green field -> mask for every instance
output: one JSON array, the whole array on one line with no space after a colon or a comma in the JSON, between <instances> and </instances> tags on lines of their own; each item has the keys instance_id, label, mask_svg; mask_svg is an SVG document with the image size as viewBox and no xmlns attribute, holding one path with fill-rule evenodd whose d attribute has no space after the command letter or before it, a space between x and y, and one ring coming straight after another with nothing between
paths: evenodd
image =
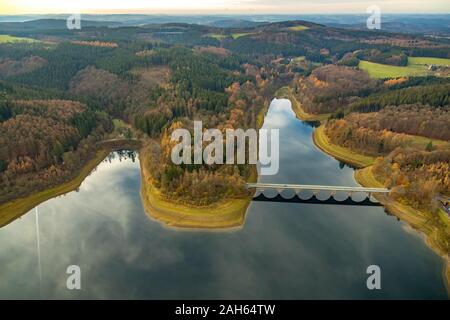
<instances>
[{"instance_id":1,"label":"green field","mask_svg":"<svg viewBox=\"0 0 450 320\"><path fill-rule=\"evenodd\" d=\"M226 38L230 37L230 36L231 35L220 34L207 34L207 36L218 40L220 41ZM233 33L231 36L234 39L238 39L245 36L252 35L255 33Z\"/></svg>"},{"instance_id":2,"label":"green field","mask_svg":"<svg viewBox=\"0 0 450 320\"><path fill-rule=\"evenodd\" d=\"M310 29L308 28L310 27L299 25L297 26L290 27L287 29L294 31L302 31Z\"/></svg>"},{"instance_id":3,"label":"green field","mask_svg":"<svg viewBox=\"0 0 450 320\"><path fill-rule=\"evenodd\" d=\"M410 76L423 76L429 74L428 69L426 65L409 65L404 67L400 66L394 66L382 64L374 63L366 61L360 61L358 67L362 70L367 71L370 77L375 78L396 78Z\"/></svg>"},{"instance_id":4,"label":"green field","mask_svg":"<svg viewBox=\"0 0 450 320\"><path fill-rule=\"evenodd\" d=\"M358 66L361 70L367 71L370 77L375 78L394 78L412 76L421 76L430 75L434 72L428 70L428 65L438 65L443 66L450 65L450 59L437 58L425 57L409 57L407 66L394 66L382 64L375 63L367 61L361 60Z\"/></svg>"},{"instance_id":5,"label":"green field","mask_svg":"<svg viewBox=\"0 0 450 320\"><path fill-rule=\"evenodd\" d=\"M115 129L117 129L126 128L130 126L122 120L120 119L113 119L114 130Z\"/></svg>"},{"instance_id":6,"label":"green field","mask_svg":"<svg viewBox=\"0 0 450 320\"><path fill-rule=\"evenodd\" d=\"M252 35L255 33L233 33L232 36L233 39L238 39L238 38L250 35Z\"/></svg>"},{"instance_id":7,"label":"green field","mask_svg":"<svg viewBox=\"0 0 450 320\"><path fill-rule=\"evenodd\" d=\"M230 37L230 36L231 35L220 34L207 34L207 36L218 40L220 41L226 38ZM255 33L233 33L231 36L234 39L238 39L238 38L250 35L252 35Z\"/></svg>"},{"instance_id":8,"label":"green field","mask_svg":"<svg viewBox=\"0 0 450 320\"><path fill-rule=\"evenodd\" d=\"M409 142L411 146L420 149L425 149L429 143L430 141L434 147L449 148L450 148L450 142L442 140L434 139L429 138L420 136L412 135L405 135L410 138Z\"/></svg>"},{"instance_id":9,"label":"green field","mask_svg":"<svg viewBox=\"0 0 450 320\"><path fill-rule=\"evenodd\" d=\"M293 64L294 63L298 63L302 62L306 60L306 57L304 56L299 56L292 59Z\"/></svg>"},{"instance_id":10,"label":"green field","mask_svg":"<svg viewBox=\"0 0 450 320\"><path fill-rule=\"evenodd\" d=\"M439 66L450 66L450 59L441 58L425 57L409 57L408 60L408 65L429 65L433 64Z\"/></svg>"},{"instance_id":11,"label":"green field","mask_svg":"<svg viewBox=\"0 0 450 320\"><path fill-rule=\"evenodd\" d=\"M443 209L439 208L438 212L439 216L445 225L447 225L448 228L450 228L450 218L447 214Z\"/></svg>"},{"instance_id":12,"label":"green field","mask_svg":"<svg viewBox=\"0 0 450 320\"><path fill-rule=\"evenodd\" d=\"M208 34L207 36L215 39L219 40L219 41L224 39L228 37L228 35L220 34Z\"/></svg>"},{"instance_id":13,"label":"green field","mask_svg":"<svg viewBox=\"0 0 450 320\"><path fill-rule=\"evenodd\" d=\"M6 35L0 35L0 43L8 43L25 42L37 42L39 41L34 39L28 38L23 38Z\"/></svg>"}]
</instances>

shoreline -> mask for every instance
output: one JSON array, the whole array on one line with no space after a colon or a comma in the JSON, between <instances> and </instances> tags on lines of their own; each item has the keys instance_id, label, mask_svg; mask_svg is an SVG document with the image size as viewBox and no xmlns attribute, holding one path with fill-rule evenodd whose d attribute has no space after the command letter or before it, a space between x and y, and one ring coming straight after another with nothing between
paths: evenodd
<instances>
[{"instance_id":1,"label":"shoreline","mask_svg":"<svg viewBox=\"0 0 450 320\"><path fill-rule=\"evenodd\" d=\"M450 258L447 252L443 249L434 235L435 228L426 226L427 214L421 211L399 202L390 200L384 196L379 195L375 197L384 207L387 211L406 223L415 230L424 236L424 241L427 246L442 258L443 262L443 270L442 274L444 283L447 289L448 294L450 298ZM372 171L372 165L375 158L362 155L355 152L351 151L344 155L342 151L350 151L346 148L333 145L326 136L324 130L324 124L313 131L313 142L318 148L327 154L343 162L351 164L359 169L354 171L354 178L357 183L364 187L385 187L382 183L378 181ZM365 161L361 161L361 157L369 158Z\"/></svg>"},{"instance_id":2,"label":"shoreline","mask_svg":"<svg viewBox=\"0 0 450 320\"><path fill-rule=\"evenodd\" d=\"M105 149L101 149L96 153L95 157L88 161L85 165L81 167L76 176L63 183L50 188L45 189L36 193L33 193L27 196L10 201L0 205L0 228L5 226L22 216L40 204L48 200L68 193L80 187L85 178L90 175L93 170L104 160L109 153L109 151Z\"/></svg>"},{"instance_id":3,"label":"shoreline","mask_svg":"<svg viewBox=\"0 0 450 320\"><path fill-rule=\"evenodd\" d=\"M139 152L140 156L141 180L141 198L146 214L152 219L168 227L185 231L193 230L210 231L227 231L241 228L244 226L247 212L252 200L252 196L240 198L225 199L205 207L198 207L179 203L175 203L163 198L158 188L154 186L151 174L146 167L146 163L144 159L147 157L144 145ZM266 103L260 110L256 119L256 125L259 129L263 126L265 117L270 107L270 103ZM251 176L246 180L249 182L255 182L259 179L256 167L253 167Z\"/></svg>"},{"instance_id":4,"label":"shoreline","mask_svg":"<svg viewBox=\"0 0 450 320\"><path fill-rule=\"evenodd\" d=\"M292 89L289 87L281 87L276 93L277 98L282 98L290 100L292 109L299 120L306 121L323 121L328 119L331 114L312 114L305 111L302 107L300 103L292 92Z\"/></svg>"},{"instance_id":5,"label":"shoreline","mask_svg":"<svg viewBox=\"0 0 450 320\"><path fill-rule=\"evenodd\" d=\"M424 241L426 245L443 259L444 266L443 271L443 279L449 296L450 298L450 258L434 236L435 229L425 227L425 224L428 218L426 214L421 211L396 201L390 201L384 196L374 196L387 210L389 212L408 224L408 226L419 232L424 237ZM372 166L367 166L369 167L354 171L354 178L362 187L381 187L383 186L376 178L372 171Z\"/></svg>"},{"instance_id":6,"label":"shoreline","mask_svg":"<svg viewBox=\"0 0 450 320\"><path fill-rule=\"evenodd\" d=\"M144 159L146 156L145 146L140 151L141 185L141 198L147 216L168 227L183 230L200 230L204 231L223 230L230 230L242 227L245 223L245 219L248 208L251 202L251 197L227 199L204 207L198 207L175 203L165 199L161 195L160 191L153 185L151 173L148 170Z\"/></svg>"},{"instance_id":7,"label":"shoreline","mask_svg":"<svg viewBox=\"0 0 450 320\"><path fill-rule=\"evenodd\" d=\"M246 213L251 201L251 197L225 200L206 207L193 207L166 201L159 196L159 192L148 179L149 175L144 170L144 161L140 160L141 172L141 196L147 215L151 218L170 227L186 230L191 229L213 230L222 229L220 230L239 228L244 225ZM61 184L0 205L0 228L5 226L19 218L40 204L46 201L73 191L80 187L83 182L108 155L112 151L106 148L102 148L96 153L95 157L88 161L78 172L75 177ZM258 179L254 173L250 179ZM141 149L139 153L144 154Z\"/></svg>"},{"instance_id":8,"label":"shoreline","mask_svg":"<svg viewBox=\"0 0 450 320\"><path fill-rule=\"evenodd\" d=\"M160 192L153 184L151 174L147 169L145 160L146 154L144 146L139 149L141 178L141 198L146 215L164 226L175 229L186 231L192 230L207 231L231 231L242 228L245 223L247 212L252 200L251 196L239 198L226 199L204 207L199 207L173 202L162 197ZM0 205L0 228L5 226L22 216L43 202L70 192L80 187L82 183L108 155L112 151L107 148L103 148L97 151L96 155L80 168L74 177L68 181L48 189ZM426 245L443 259L444 267L441 273L450 298L450 257L441 246L434 233L435 228L424 224L428 218L426 213L399 202L390 200L384 196L378 195L377 199L388 211L405 222L423 236ZM331 143L326 135L323 124L314 130L312 137L314 144L323 152L343 162L361 169L354 171L354 178L356 182L365 187L384 187L377 179L372 171L372 165L375 158L359 154L348 149ZM268 110L269 106L265 106L259 112L257 126L262 127L264 116ZM258 177L256 168L248 180L257 181ZM293 112L298 113L293 107Z\"/></svg>"},{"instance_id":9,"label":"shoreline","mask_svg":"<svg viewBox=\"0 0 450 320\"><path fill-rule=\"evenodd\" d=\"M374 157L364 155L354 152L347 148L331 143L325 133L325 127L322 123L322 125L314 129L313 134L313 141L316 146L325 153L337 159L338 160L351 165L357 168L363 168L369 166L373 164L375 159Z\"/></svg>"}]
</instances>

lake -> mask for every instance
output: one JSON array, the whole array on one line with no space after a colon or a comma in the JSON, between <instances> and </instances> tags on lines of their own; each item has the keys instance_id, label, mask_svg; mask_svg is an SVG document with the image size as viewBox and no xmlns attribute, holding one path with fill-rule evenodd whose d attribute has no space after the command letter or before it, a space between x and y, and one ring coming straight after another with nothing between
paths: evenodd
<instances>
[{"instance_id":1,"label":"lake","mask_svg":"<svg viewBox=\"0 0 450 320\"><path fill-rule=\"evenodd\" d=\"M78 190L45 202L19 219L0 229L0 298L125 299L325 299L339 298L372 299L448 298L442 276L443 260L426 246L421 236L394 217L386 214L382 207L367 207L261 202L252 202L248 210L245 224L242 228L231 231L183 231L170 229L149 218L142 206L140 195L140 172L138 156L132 152L114 152L82 183ZM341 164L315 147L311 137L313 129L311 125L296 119L288 100L276 100L272 102L264 123L264 128L280 128L280 169L278 175L261 177L262 182L305 184L358 185L353 178L353 169ZM66 268L75 264L81 268L81 290L67 290L66 285ZM381 290L368 290L366 284L368 265L378 265L381 269Z\"/></svg>"}]
</instances>

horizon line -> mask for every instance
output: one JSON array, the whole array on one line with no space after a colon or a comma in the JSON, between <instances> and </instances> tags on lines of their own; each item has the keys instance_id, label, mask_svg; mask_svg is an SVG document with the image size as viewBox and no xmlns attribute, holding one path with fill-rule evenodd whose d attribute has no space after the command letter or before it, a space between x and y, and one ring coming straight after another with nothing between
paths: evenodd
<instances>
[{"instance_id":1,"label":"horizon line","mask_svg":"<svg viewBox=\"0 0 450 320\"><path fill-rule=\"evenodd\" d=\"M369 15L365 12L313 12L291 13L271 13L257 12L253 13L243 12L234 12L236 13L228 12L192 12L188 11L184 12L150 12L146 13L136 12L93 12L89 11L87 12L76 12L76 13L88 15L159 15L189 15L193 16L198 15L227 15L256 16L256 15L273 16L314 15ZM384 12L383 15L450 15L450 11L448 12L422 12L418 13L412 12ZM32 15L73 15L75 12L64 12L32 13L0 13L0 16L9 16Z\"/></svg>"}]
</instances>

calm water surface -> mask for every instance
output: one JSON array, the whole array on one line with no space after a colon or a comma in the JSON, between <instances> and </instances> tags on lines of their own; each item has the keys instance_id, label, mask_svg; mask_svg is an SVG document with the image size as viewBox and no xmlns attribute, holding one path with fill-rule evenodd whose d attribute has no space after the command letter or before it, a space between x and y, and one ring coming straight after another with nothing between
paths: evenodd
<instances>
[{"instance_id":1,"label":"calm water surface","mask_svg":"<svg viewBox=\"0 0 450 320\"><path fill-rule=\"evenodd\" d=\"M37 244L36 209L0 230L0 298L178 298L182 299L251 298L259 299L334 298L448 298L442 277L443 261L426 246L420 236L394 217L386 215L383 208L253 202L249 208L245 226L241 230L230 232L187 232L168 229L146 215L140 201L140 173L138 160L114 153L97 168L83 183L79 190L48 201L38 206L39 229L39 251ZM354 185L353 170L324 154L314 146L311 139L312 127L296 119L287 100L274 100L265 121L265 128L280 128L280 171L276 176L264 177L260 181L279 183ZM373 264L380 265L382 274L382 290L371 291L366 288L366 267ZM70 291L66 289L66 270L69 265L79 265L82 273L82 291Z\"/></svg>"}]
</instances>

